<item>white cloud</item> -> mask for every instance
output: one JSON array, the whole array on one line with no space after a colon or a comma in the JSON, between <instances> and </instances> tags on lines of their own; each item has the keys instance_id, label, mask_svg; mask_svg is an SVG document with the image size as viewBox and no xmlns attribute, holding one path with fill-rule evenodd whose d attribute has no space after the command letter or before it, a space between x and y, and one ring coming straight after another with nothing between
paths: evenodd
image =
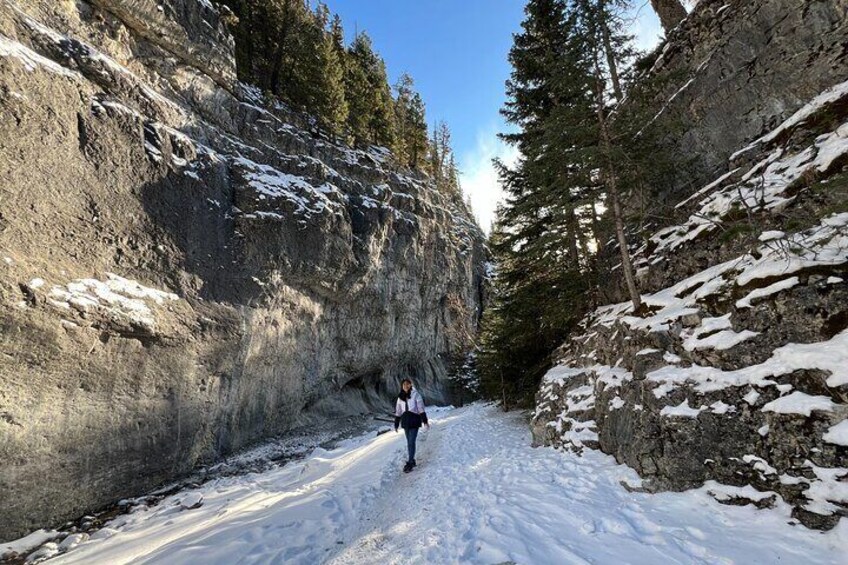
<instances>
[{"instance_id":1,"label":"white cloud","mask_svg":"<svg viewBox=\"0 0 848 565\"><path fill-rule=\"evenodd\" d=\"M473 211L481 227L488 234L495 216L495 211L498 204L504 197L504 192L493 164L492 160L497 157L508 166L512 166L517 162L519 155L517 148L508 145L497 138L497 126L491 126L477 134L476 147L471 151L463 155L460 160L461 175L460 180L463 191L470 197Z\"/></svg>"}]
</instances>

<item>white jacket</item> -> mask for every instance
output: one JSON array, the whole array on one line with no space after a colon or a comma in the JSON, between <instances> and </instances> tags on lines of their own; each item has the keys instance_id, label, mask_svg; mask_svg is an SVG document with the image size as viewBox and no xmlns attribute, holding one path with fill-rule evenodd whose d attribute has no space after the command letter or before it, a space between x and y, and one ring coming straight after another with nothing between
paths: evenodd
<instances>
[{"instance_id":1,"label":"white jacket","mask_svg":"<svg viewBox=\"0 0 848 565\"><path fill-rule=\"evenodd\" d=\"M400 417L408 410L416 414L421 414L423 423L427 423L427 416L424 411L424 400L414 387L409 392L409 400L402 400L398 398L395 404L395 427L397 427L400 421Z\"/></svg>"},{"instance_id":2,"label":"white jacket","mask_svg":"<svg viewBox=\"0 0 848 565\"><path fill-rule=\"evenodd\" d=\"M400 418L407 409L411 412L418 414L425 414L425 407L423 399L416 389L412 388L410 392L410 398L405 401L398 398L396 402L396 406L395 417Z\"/></svg>"}]
</instances>

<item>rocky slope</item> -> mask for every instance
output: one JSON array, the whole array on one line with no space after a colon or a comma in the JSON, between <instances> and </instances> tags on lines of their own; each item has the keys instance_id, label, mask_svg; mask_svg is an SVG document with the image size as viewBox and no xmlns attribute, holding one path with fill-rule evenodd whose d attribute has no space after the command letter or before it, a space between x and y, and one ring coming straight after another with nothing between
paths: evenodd
<instances>
[{"instance_id":1,"label":"rocky slope","mask_svg":"<svg viewBox=\"0 0 848 565\"><path fill-rule=\"evenodd\" d=\"M581 332L560 348L557 364L545 378L538 393L533 428L535 442L577 449L599 448L639 471L647 490L679 490L705 485L723 502L771 507L780 497L793 507L793 516L806 526L827 529L848 514L848 166L848 72L843 51L848 37L844 1L815 2L792 6L778 0L760 0L741 6L739 2L705 2L673 35L664 53L689 58L698 75L685 78L679 97L670 99L668 108L699 121L683 137L709 159L726 158L724 169L674 203L677 221L648 233L633 251L645 307L634 313L629 302L602 306L584 319ZM827 13L831 26L814 37L798 27L779 35L776 30L807 17L813 28L823 22ZM735 34L731 38L695 47L706 25ZM752 63L724 76L724 61L746 51ZM771 42L762 44L757 33L735 33L756 28L774 35ZM780 78L787 59L800 63L796 73ZM749 69L766 69L774 84L763 83ZM700 63L697 53L705 48L713 53ZM752 92L731 86L749 80ZM773 101L762 107L751 99Z\"/></svg>"},{"instance_id":2,"label":"rocky slope","mask_svg":"<svg viewBox=\"0 0 848 565\"><path fill-rule=\"evenodd\" d=\"M444 400L447 361L458 352L454 337L477 322L482 305L485 252L482 235L462 204L444 196L423 175L395 169L385 149L353 150L315 133L309 121L236 81L232 40L216 7L206 0L0 0L0 501L0 539L9 539L141 491L260 439L312 421L381 407L401 374L414 376L430 401Z\"/></svg>"}]
</instances>

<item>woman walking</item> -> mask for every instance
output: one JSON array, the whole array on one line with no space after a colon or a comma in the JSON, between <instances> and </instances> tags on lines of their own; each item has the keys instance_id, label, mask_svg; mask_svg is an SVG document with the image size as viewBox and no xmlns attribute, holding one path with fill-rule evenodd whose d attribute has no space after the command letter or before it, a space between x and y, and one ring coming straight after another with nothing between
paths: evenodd
<instances>
[{"instance_id":1,"label":"woman walking","mask_svg":"<svg viewBox=\"0 0 848 565\"><path fill-rule=\"evenodd\" d=\"M415 459L416 443L419 428L423 425L429 429L429 425L422 397L414 387L410 379L404 379L401 384L401 390L396 401L395 422L394 427L396 433L399 426L403 428L407 439L408 460L403 469L405 473L410 472L416 465Z\"/></svg>"}]
</instances>

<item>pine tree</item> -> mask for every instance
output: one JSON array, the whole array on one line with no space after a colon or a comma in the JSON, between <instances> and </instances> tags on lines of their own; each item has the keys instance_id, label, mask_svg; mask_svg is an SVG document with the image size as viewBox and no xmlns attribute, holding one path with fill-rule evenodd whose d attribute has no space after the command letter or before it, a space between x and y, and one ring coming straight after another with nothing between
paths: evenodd
<instances>
[{"instance_id":1,"label":"pine tree","mask_svg":"<svg viewBox=\"0 0 848 565\"><path fill-rule=\"evenodd\" d=\"M398 80L394 87L395 94L394 107L394 116L396 131L396 142L393 148L394 155L398 162L407 166L409 158L407 151L407 142L409 122L408 121L408 110L412 94L412 79L408 74L404 73Z\"/></svg>"},{"instance_id":2,"label":"pine tree","mask_svg":"<svg viewBox=\"0 0 848 565\"><path fill-rule=\"evenodd\" d=\"M502 114L521 130L501 137L519 148L523 158L512 170L499 165L501 180L507 192L507 202L498 212L499 235L490 244L498 265L494 296L494 315L484 314L483 350L480 357L483 382L489 384L488 390L500 387L511 401L528 400L549 363L548 356L556 348L587 306L586 257L581 255L583 237L577 211L592 179L596 158L593 146L597 140L587 62L571 39L575 22L569 18L566 2L558 0L530 0L525 11L526 17L509 56L514 69L506 87L509 98Z\"/></svg>"},{"instance_id":3,"label":"pine tree","mask_svg":"<svg viewBox=\"0 0 848 565\"><path fill-rule=\"evenodd\" d=\"M343 25L339 15L335 14L332 21L330 31L334 48L340 61L344 61L345 51L345 42Z\"/></svg>"},{"instance_id":4,"label":"pine tree","mask_svg":"<svg viewBox=\"0 0 848 565\"><path fill-rule=\"evenodd\" d=\"M609 120L606 95L607 89L607 78L601 63L604 59L607 63L607 73L615 77L618 64L626 55L625 50L617 50L615 45L610 39L610 25L616 15L610 8L613 4L607 0L578 0L574 6L574 14L581 27L580 41L584 48L590 55L598 130L600 135L601 169L613 214L616 236L620 251L622 271L634 312L638 312L641 307L641 296L637 287L626 234L624 215L622 211L619 183L618 159L615 153ZM621 96L620 88L614 85L613 89L617 97Z\"/></svg>"},{"instance_id":5,"label":"pine tree","mask_svg":"<svg viewBox=\"0 0 848 565\"><path fill-rule=\"evenodd\" d=\"M396 131L395 155L401 163L413 168L418 168L427 149L427 129L424 104L420 96L414 89L414 80L405 72L398 80L395 86L395 95L394 108Z\"/></svg>"},{"instance_id":6,"label":"pine tree","mask_svg":"<svg viewBox=\"0 0 848 565\"><path fill-rule=\"evenodd\" d=\"M432 134L427 145L426 163L424 169L433 179L438 190L447 196L454 197L457 202L462 202L461 188L459 181L459 172L452 146L450 129L446 122L439 121L434 124Z\"/></svg>"},{"instance_id":7,"label":"pine tree","mask_svg":"<svg viewBox=\"0 0 848 565\"><path fill-rule=\"evenodd\" d=\"M308 109L316 115L321 125L335 136L341 134L348 117L348 105L345 94L344 73L343 61L340 57L335 32L325 32L329 16L329 11L325 5L319 4L315 15L319 25L314 40L316 44L316 52L318 63L315 67L316 72L312 73L312 81L311 98Z\"/></svg>"},{"instance_id":8,"label":"pine tree","mask_svg":"<svg viewBox=\"0 0 848 565\"><path fill-rule=\"evenodd\" d=\"M410 167L419 168L423 161L426 154L428 144L427 133L427 126L424 101L419 93L415 92L412 97L409 110L409 130L406 144Z\"/></svg>"},{"instance_id":9,"label":"pine tree","mask_svg":"<svg viewBox=\"0 0 848 565\"><path fill-rule=\"evenodd\" d=\"M274 4L278 7L273 13L273 22L277 24L272 28L274 35L269 39L266 53L271 54L270 67L265 85L266 89L272 92L298 108L306 108L309 102L309 92L310 86L308 69L310 65L314 65L314 51L309 50L314 39L310 27L315 25L310 12L304 0L281 0Z\"/></svg>"},{"instance_id":10,"label":"pine tree","mask_svg":"<svg viewBox=\"0 0 848 565\"><path fill-rule=\"evenodd\" d=\"M394 103L389 85L385 63L381 58L376 57L376 64L371 67L369 77L374 99L370 125L371 141L377 145L390 148L394 145L396 137L394 115Z\"/></svg>"},{"instance_id":11,"label":"pine tree","mask_svg":"<svg viewBox=\"0 0 848 565\"><path fill-rule=\"evenodd\" d=\"M371 50L370 42L367 35L361 34L356 37L346 53L345 68L345 89L349 106L348 129L356 146L363 146L369 141L369 123L371 111L370 86L364 60L368 57Z\"/></svg>"},{"instance_id":12,"label":"pine tree","mask_svg":"<svg viewBox=\"0 0 848 565\"><path fill-rule=\"evenodd\" d=\"M550 355L588 308L596 291L617 298L621 276L636 313L641 311L641 299L630 259L628 236L633 233L645 194L657 194L668 184L677 158L661 143L668 131L665 124L658 124L650 107L651 93L662 91L649 84L629 85L630 39L624 32L627 0L529 0L521 33L516 36L509 56L513 69L507 88L509 98L502 114L519 130L500 136L518 147L523 158L511 169L499 164L500 177L508 198L499 209L490 246L497 264L491 306L484 314L479 363L484 393L509 405L529 400L550 363ZM621 270L609 266L611 251L602 244L611 235L615 235ZM591 288L592 281L601 281L605 288Z\"/></svg>"},{"instance_id":13,"label":"pine tree","mask_svg":"<svg viewBox=\"0 0 848 565\"><path fill-rule=\"evenodd\" d=\"M356 145L363 146L369 143L391 147L394 141L394 120L393 101L387 79L385 64L374 52L370 38L364 33L360 33L354 40L348 52L345 70L345 82L350 108L348 125Z\"/></svg>"}]
</instances>

